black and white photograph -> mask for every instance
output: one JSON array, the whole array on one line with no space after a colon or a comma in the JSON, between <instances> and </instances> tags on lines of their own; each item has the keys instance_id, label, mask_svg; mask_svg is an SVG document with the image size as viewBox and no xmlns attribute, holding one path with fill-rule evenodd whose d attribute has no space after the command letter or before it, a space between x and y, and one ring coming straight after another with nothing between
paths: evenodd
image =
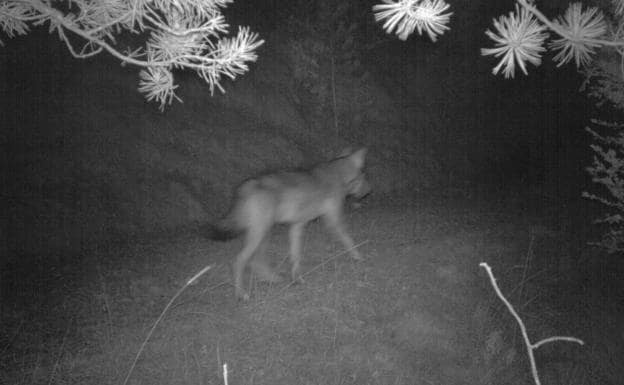
<instances>
[{"instance_id":1,"label":"black and white photograph","mask_svg":"<svg viewBox=\"0 0 624 385\"><path fill-rule=\"evenodd\" d=\"M624 0L0 0L0 385L624 385Z\"/></svg>"}]
</instances>

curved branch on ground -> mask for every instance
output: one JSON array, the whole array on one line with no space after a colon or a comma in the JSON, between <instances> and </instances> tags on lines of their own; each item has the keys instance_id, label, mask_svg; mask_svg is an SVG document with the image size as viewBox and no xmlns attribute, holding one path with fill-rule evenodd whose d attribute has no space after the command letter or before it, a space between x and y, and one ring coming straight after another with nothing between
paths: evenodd
<instances>
[{"instance_id":1,"label":"curved branch on ground","mask_svg":"<svg viewBox=\"0 0 624 385\"><path fill-rule=\"evenodd\" d=\"M541 385L541 384L534 354L534 350L547 343L557 341L563 341L574 342L583 345L583 341L574 337L563 337L561 336L551 337L541 340L535 344L532 344L530 340L524 323L511 304L505 297L499 287L493 274L490 266L487 263L483 262L478 265L485 269L490 279L491 284L498 296L508 309L510 313L516 320L519 326L527 351L534 381L536 385Z\"/></svg>"}]
</instances>

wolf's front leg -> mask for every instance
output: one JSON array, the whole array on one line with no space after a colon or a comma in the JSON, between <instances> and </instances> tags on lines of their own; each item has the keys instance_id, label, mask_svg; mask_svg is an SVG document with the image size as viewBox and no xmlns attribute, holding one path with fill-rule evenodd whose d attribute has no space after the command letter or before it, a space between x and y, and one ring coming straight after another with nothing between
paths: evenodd
<instances>
[{"instance_id":1,"label":"wolf's front leg","mask_svg":"<svg viewBox=\"0 0 624 385\"><path fill-rule=\"evenodd\" d=\"M337 213L331 213L324 216L324 219L327 226L337 237L338 239L344 246L349 252L350 257L356 260L360 261L365 260L356 248L353 240L348 234L345 229L345 226L342 220L341 215L338 211Z\"/></svg>"}]
</instances>

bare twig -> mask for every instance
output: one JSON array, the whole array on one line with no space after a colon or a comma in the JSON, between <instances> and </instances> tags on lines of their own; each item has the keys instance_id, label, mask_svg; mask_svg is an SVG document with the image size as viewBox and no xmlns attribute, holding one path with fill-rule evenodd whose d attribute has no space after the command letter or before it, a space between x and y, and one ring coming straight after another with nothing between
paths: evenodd
<instances>
[{"instance_id":1,"label":"bare twig","mask_svg":"<svg viewBox=\"0 0 624 385\"><path fill-rule=\"evenodd\" d=\"M137 353L131 366L123 382L123 385L126 385L135 367L138 360L155 329L158 324L162 319L169 308L172 304L177 298L188 286L192 284L200 277L205 273L212 268L213 265L208 265L201 270L186 282L184 286L172 297L159 316L150 330Z\"/></svg>"},{"instance_id":2,"label":"bare twig","mask_svg":"<svg viewBox=\"0 0 624 385\"><path fill-rule=\"evenodd\" d=\"M508 300L505 298L497 284L490 267L487 263L483 262L478 265L485 269L490 279L493 288L498 296L506 306L519 325L529 358L533 378L536 385L541 385L535 360L534 354L534 350L547 343L557 341L561 341L574 342L584 346L584 341L573 337L557 336L543 339L534 344L531 343L525 326L522 320Z\"/></svg>"},{"instance_id":3,"label":"bare twig","mask_svg":"<svg viewBox=\"0 0 624 385\"><path fill-rule=\"evenodd\" d=\"M549 337L541 340L536 343L533 344L533 349L536 349L540 347L540 346L550 342L559 341L564 341L577 343L581 345L585 345L583 341L579 339L574 337L560 336L555 336L553 337Z\"/></svg>"},{"instance_id":4,"label":"bare twig","mask_svg":"<svg viewBox=\"0 0 624 385\"><path fill-rule=\"evenodd\" d=\"M58 356L51 373L48 381L48 385L50 385L51 384L53 380L59 365L60 360L61 360L63 353L63 352L69 331L70 330L71 322L69 322L60 347L59 350Z\"/></svg>"},{"instance_id":5,"label":"bare twig","mask_svg":"<svg viewBox=\"0 0 624 385\"><path fill-rule=\"evenodd\" d=\"M520 282L520 293L519 295L522 299L523 293L524 285L528 270L531 263L532 258L533 254L533 249L534 237L535 237L533 233L532 234L531 232L529 245L525 259L525 262L523 267L523 271L522 278Z\"/></svg>"},{"instance_id":6,"label":"bare twig","mask_svg":"<svg viewBox=\"0 0 624 385\"><path fill-rule=\"evenodd\" d=\"M109 304L108 293L107 295L106 287L102 273L98 262L96 266L97 273L100 280L100 284L102 292L102 297L104 304L107 317L108 326L107 333L107 343L110 344L112 340L112 335L113 325L111 312Z\"/></svg>"},{"instance_id":7,"label":"bare twig","mask_svg":"<svg viewBox=\"0 0 624 385\"><path fill-rule=\"evenodd\" d=\"M357 244L350 248L341 251L333 255L306 272L303 276L309 275L311 273L315 271L326 264L332 261L338 257L350 252L351 251L358 248L363 245L368 243L370 240L367 239Z\"/></svg>"}]
</instances>

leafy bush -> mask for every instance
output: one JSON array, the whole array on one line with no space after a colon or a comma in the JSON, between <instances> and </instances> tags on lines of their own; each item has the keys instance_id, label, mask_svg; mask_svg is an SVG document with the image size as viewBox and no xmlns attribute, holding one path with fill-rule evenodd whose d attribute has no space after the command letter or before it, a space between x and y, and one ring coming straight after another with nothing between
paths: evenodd
<instances>
[{"instance_id":1,"label":"leafy bush","mask_svg":"<svg viewBox=\"0 0 624 385\"><path fill-rule=\"evenodd\" d=\"M600 195L584 192L583 196L601 203L609 209L608 213L596 221L606 224L608 229L603 235L601 240L593 243L611 252L619 252L624 251L624 132L624 124L616 124L593 120L594 124L613 133L602 136L590 128L586 129L592 136L595 142L590 146L594 153L594 158L591 166L586 169L592 177L592 181L603 186L607 193L602 192Z\"/></svg>"},{"instance_id":2,"label":"leafy bush","mask_svg":"<svg viewBox=\"0 0 624 385\"><path fill-rule=\"evenodd\" d=\"M597 219L596 223L605 225L606 229L603 233L601 239L591 243L613 253L624 251L624 123L616 122L606 122L602 120L592 119L594 128L586 127L587 132L591 135L593 142L590 146L594 155L592 163L587 169L593 181L602 187L600 192L592 193L584 192L583 196L597 202L606 207L607 211L605 215ZM624 108L624 69L622 65L624 38L624 0L611 0L612 5L609 22L609 28L614 46L603 48L597 57L582 71L586 79L585 88L589 96L595 99L598 106L613 107L615 115L620 115Z\"/></svg>"}]
</instances>

